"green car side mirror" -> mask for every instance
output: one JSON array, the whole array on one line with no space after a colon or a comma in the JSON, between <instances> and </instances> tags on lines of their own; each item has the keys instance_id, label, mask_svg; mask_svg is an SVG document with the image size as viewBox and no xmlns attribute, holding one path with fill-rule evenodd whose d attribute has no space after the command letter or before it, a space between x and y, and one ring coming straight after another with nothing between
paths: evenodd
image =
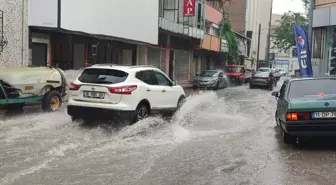
<instances>
[{"instance_id":1,"label":"green car side mirror","mask_svg":"<svg viewBox=\"0 0 336 185\"><path fill-rule=\"evenodd\" d=\"M271 94L272 96L277 97L279 96L279 92L277 91L273 91Z\"/></svg>"}]
</instances>

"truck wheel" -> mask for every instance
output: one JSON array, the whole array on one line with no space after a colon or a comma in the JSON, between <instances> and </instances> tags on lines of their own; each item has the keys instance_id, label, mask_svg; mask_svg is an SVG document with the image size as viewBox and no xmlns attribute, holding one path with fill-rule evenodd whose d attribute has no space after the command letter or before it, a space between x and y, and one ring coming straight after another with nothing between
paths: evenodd
<instances>
[{"instance_id":1,"label":"truck wheel","mask_svg":"<svg viewBox=\"0 0 336 185\"><path fill-rule=\"evenodd\" d=\"M47 112L52 112L57 110L61 107L62 103L62 99L60 93L58 91L52 90L48 92L44 95L42 102L42 109Z\"/></svg>"}]
</instances>

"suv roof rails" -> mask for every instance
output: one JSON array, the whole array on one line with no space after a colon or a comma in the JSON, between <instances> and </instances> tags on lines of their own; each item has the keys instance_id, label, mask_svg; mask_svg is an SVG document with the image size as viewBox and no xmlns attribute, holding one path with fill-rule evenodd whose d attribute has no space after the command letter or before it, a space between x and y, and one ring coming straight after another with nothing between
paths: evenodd
<instances>
[{"instance_id":1,"label":"suv roof rails","mask_svg":"<svg viewBox=\"0 0 336 185\"><path fill-rule=\"evenodd\" d=\"M136 68L145 67L158 68L156 66L152 65L133 65L135 66L130 66L130 68Z\"/></svg>"}]
</instances>

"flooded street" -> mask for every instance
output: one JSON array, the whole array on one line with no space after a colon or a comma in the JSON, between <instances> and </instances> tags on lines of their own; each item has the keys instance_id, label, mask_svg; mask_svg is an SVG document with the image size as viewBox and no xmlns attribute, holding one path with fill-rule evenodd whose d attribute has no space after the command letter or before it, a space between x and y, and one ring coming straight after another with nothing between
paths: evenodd
<instances>
[{"instance_id":1,"label":"flooded street","mask_svg":"<svg viewBox=\"0 0 336 185\"><path fill-rule=\"evenodd\" d=\"M216 91L206 91L190 95L182 108L172 120L168 121L158 117L150 118L131 126L119 127L111 125L89 126L84 126L79 123L72 123L64 108L58 112L46 114L39 113L22 115L0 122L0 184L27 185L58 185L62 184L73 185L111 184L117 185L198 185L263 184L267 185L284 184L336 184L336 178L334 174L336 167L336 156L335 147L293 146L285 146L282 142L279 129L275 127L274 116L276 102L269 91L257 89L250 90L247 86L239 86Z\"/></svg>"}]
</instances>

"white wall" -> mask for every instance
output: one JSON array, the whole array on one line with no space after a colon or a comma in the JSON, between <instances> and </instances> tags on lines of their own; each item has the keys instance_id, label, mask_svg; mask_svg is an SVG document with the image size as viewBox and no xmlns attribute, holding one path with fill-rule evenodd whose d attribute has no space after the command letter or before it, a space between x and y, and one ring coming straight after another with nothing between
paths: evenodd
<instances>
[{"instance_id":1,"label":"white wall","mask_svg":"<svg viewBox=\"0 0 336 185\"><path fill-rule=\"evenodd\" d=\"M264 61L267 56L266 57L267 41L267 37L270 18L271 2L271 0L247 0L246 25L246 29L247 31L251 31L253 32L252 37L251 47L250 51L251 57L254 50L257 53L254 57L255 59L257 55L258 46L258 34L259 24L261 24L260 46L259 59Z\"/></svg>"},{"instance_id":2,"label":"white wall","mask_svg":"<svg viewBox=\"0 0 336 185\"><path fill-rule=\"evenodd\" d=\"M68 30L84 32L86 33L111 36L128 39L154 44L158 44L158 0L103 0L61 0L61 28Z\"/></svg>"},{"instance_id":3,"label":"white wall","mask_svg":"<svg viewBox=\"0 0 336 185\"><path fill-rule=\"evenodd\" d=\"M24 66L28 65L28 43L29 39L28 30L28 2L23 0L0 0L0 8L4 13L3 25L4 27L3 33L5 38L8 42L2 53L0 53L0 68L4 68L18 66Z\"/></svg>"},{"instance_id":4,"label":"white wall","mask_svg":"<svg viewBox=\"0 0 336 185\"><path fill-rule=\"evenodd\" d=\"M48 27L57 28L58 14L58 0L28 0L29 9L28 10L29 14L28 19L29 17L28 22L29 26Z\"/></svg>"},{"instance_id":5,"label":"white wall","mask_svg":"<svg viewBox=\"0 0 336 185\"><path fill-rule=\"evenodd\" d=\"M271 5L271 0L260 0L260 4L259 19L261 26L261 31L260 44L260 48L259 59L262 60L269 60L265 58L268 56L267 55L266 53L267 45L267 41L269 22L271 21L270 12L272 4Z\"/></svg>"},{"instance_id":6,"label":"white wall","mask_svg":"<svg viewBox=\"0 0 336 185\"><path fill-rule=\"evenodd\" d=\"M259 4L260 0L247 0L246 15L246 30L248 31L252 31L252 38L250 50L250 56L251 58L254 51L257 52L258 36L259 15L258 13L259 11ZM257 55L253 56L256 57L256 56Z\"/></svg>"}]
</instances>

